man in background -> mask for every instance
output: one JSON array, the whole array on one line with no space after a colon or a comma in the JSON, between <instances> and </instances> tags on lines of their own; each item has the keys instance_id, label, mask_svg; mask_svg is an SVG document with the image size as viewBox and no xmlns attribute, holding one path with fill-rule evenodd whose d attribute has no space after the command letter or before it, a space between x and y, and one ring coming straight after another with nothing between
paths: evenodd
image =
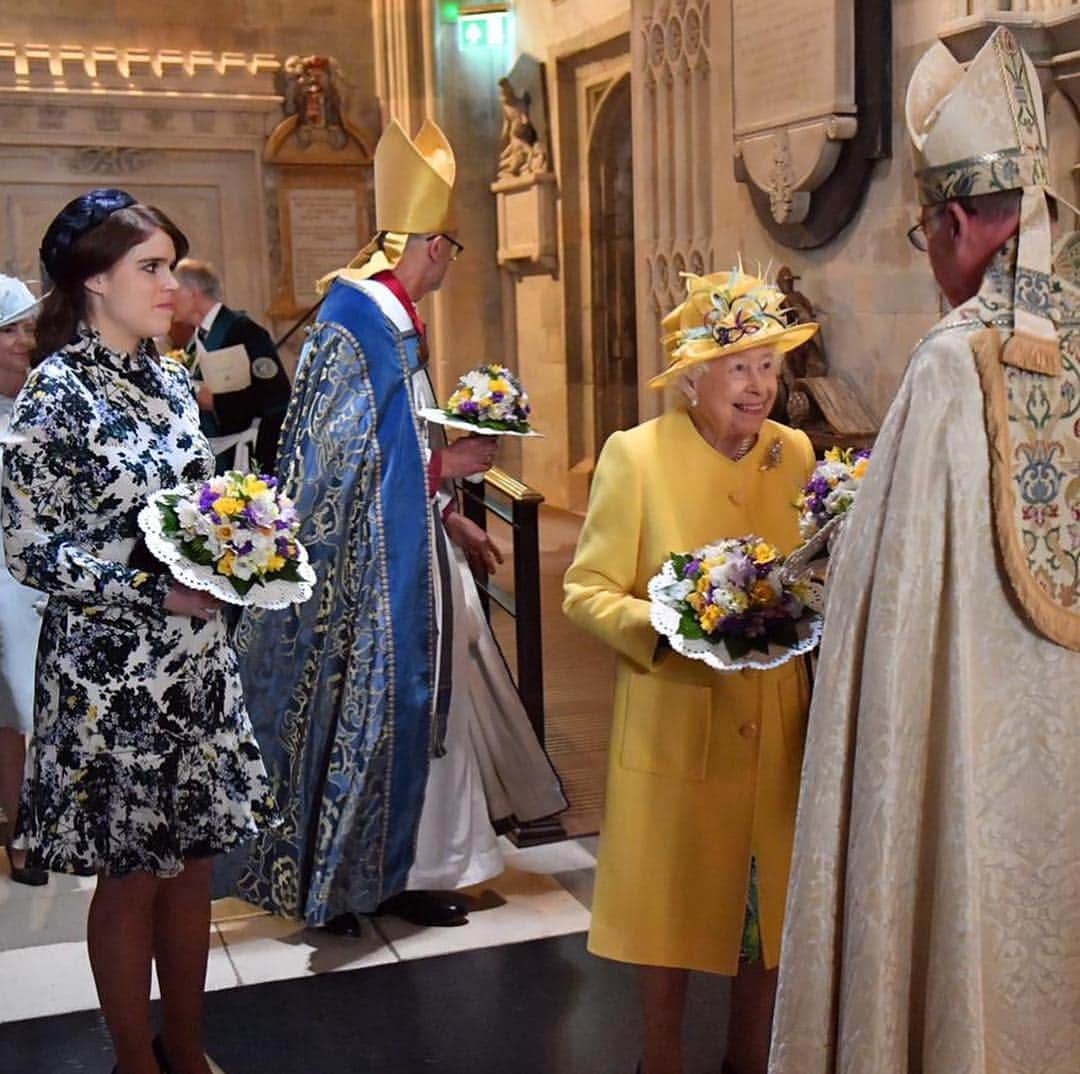
<instances>
[{"instance_id":1,"label":"man in background","mask_svg":"<svg viewBox=\"0 0 1080 1074\"><path fill-rule=\"evenodd\" d=\"M254 453L260 472L273 474L277 441L289 399L290 383L270 334L241 310L235 310L225 305L222 282L212 263L188 258L179 262L174 272L180 286L176 293L174 320L192 327L195 333L196 367L204 354L238 345L243 346L250 361L249 384L238 390L213 395L204 388L200 395L200 406L211 421L204 421L204 431L213 436L225 436L242 432L258 417L260 422Z\"/></svg>"}]
</instances>

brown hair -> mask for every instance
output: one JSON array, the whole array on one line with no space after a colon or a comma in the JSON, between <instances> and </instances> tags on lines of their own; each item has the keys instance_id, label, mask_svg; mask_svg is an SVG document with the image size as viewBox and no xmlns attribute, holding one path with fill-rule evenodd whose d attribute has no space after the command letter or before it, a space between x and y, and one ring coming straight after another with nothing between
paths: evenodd
<instances>
[{"instance_id":1,"label":"brown hair","mask_svg":"<svg viewBox=\"0 0 1080 1074\"><path fill-rule=\"evenodd\" d=\"M115 211L99 224L78 236L53 267L50 291L44 300L35 327L35 344L31 360L34 365L72 341L80 324L87 316L86 280L111 269L133 248L146 240L157 230L163 231L171 238L178 258L184 257L189 249L187 238L162 211L152 206L134 204Z\"/></svg>"}]
</instances>

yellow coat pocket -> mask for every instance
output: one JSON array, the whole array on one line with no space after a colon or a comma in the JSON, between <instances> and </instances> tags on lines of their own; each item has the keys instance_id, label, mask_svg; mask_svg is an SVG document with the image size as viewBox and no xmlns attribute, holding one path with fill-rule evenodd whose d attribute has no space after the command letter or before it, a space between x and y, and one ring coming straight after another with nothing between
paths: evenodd
<instances>
[{"instance_id":1,"label":"yellow coat pocket","mask_svg":"<svg viewBox=\"0 0 1080 1074\"><path fill-rule=\"evenodd\" d=\"M706 778L711 718L711 689L706 686L685 683L656 675L630 672L620 685L622 697L615 700L622 703L623 729L619 763L625 769L700 782Z\"/></svg>"}]
</instances>

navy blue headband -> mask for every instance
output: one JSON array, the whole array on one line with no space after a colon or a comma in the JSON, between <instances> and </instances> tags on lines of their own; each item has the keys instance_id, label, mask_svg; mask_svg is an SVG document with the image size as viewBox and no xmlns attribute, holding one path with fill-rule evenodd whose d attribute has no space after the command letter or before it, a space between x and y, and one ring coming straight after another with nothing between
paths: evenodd
<instances>
[{"instance_id":1,"label":"navy blue headband","mask_svg":"<svg viewBox=\"0 0 1080 1074\"><path fill-rule=\"evenodd\" d=\"M39 253L43 265L50 279L58 281L64 278L64 263L72 247L79 238L102 223L116 211L136 204L136 199L125 191L113 188L93 190L69 202L50 224L42 241Z\"/></svg>"}]
</instances>

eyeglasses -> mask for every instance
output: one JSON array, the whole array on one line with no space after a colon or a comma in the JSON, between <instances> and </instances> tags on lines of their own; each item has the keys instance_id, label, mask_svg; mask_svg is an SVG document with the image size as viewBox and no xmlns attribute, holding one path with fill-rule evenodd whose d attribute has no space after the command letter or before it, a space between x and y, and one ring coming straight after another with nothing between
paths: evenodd
<instances>
[{"instance_id":1,"label":"eyeglasses","mask_svg":"<svg viewBox=\"0 0 1080 1074\"><path fill-rule=\"evenodd\" d=\"M450 258L451 261L456 261L464 251L464 245L451 236L445 233L437 233L432 235L428 236L427 241L432 241L437 238L442 238L452 245L452 252Z\"/></svg>"},{"instance_id":2,"label":"eyeglasses","mask_svg":"<svg viewBox=\"0 0 1080 1074\"><path fill-rule=\"evenodd\" d=\"M924 218L910 228L906 233L907 239L915 249L923 253L928 252L928 239L926 231L927 225L938 218L944 211L943 207L938 207Z\"/></svg>"}]
</instances>

